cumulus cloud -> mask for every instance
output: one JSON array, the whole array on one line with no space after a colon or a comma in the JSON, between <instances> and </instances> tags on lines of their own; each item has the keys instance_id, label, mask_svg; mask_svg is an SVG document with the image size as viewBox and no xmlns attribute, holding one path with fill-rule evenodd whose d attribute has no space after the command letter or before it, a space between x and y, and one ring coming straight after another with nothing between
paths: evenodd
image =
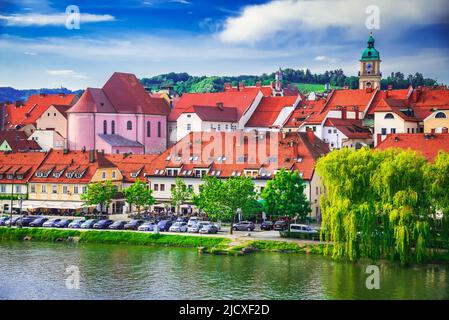
<instances>
[{"instance_id":1,"label":"cumulus cloud","mask_svg":"<svg viewBox=\"0 0 449 320\"><path fill-rule=\"evenodd\" d=\"M249 5L243 8L239 15L230 17L224 22L224 28L218 37L223 41L230 43L254 43L274 37L282 33L304 33L339 28L346 31L350 34L361 30L366 32L365 23L368 16L365 9L372 4L379 8L380 18L380 28L388 28L393 33L414 25L423 25L444 20L446 12L442 10L447 4L445 0L430 0L426 1L416 0L328 0L319 0L315 1L305 0L273 0L265 4Z\"/></svg>"},{"instance_id":2,"label":"cumulus cloud","mask_svg":"<svg viewBox=\"0 0 449 320\"><path fill-rule=\"evenodd\" d=\"M64 13L54 13L48 14L32 13L27 14L20 14L4 15L0 15L0 20L4 23L9 26L18 26L22 27L31 26L64 26L68 17L68 15ZM105 15L100 15L85 13L80 13L80 23L94 23L101 22L114 21L115 19L112 15L104 14Z\"/></svg>"}]
</instances>

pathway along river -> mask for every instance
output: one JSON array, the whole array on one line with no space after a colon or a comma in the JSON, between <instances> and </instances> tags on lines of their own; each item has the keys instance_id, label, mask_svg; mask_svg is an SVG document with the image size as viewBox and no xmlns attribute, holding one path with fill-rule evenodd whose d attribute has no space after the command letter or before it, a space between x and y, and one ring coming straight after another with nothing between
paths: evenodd
<instances>
[{"instance_id":1,"label":"pathway along river","mask_svg":"<svg viewBox=\"0 0 449 320\"><path fill-rule=\"evenodd\" d=\"M380 264L380 290L368 290L365 285L367 275L365 270L368 263L354 263L335 262L326 257L296 254L276 253L260 253L243 256L228 256L200 254L194 249L162 248L118 245L18 242L0 242L0 299L449 299L449 265L429 265L404 268L393 264L385 263ZM69 265L79 267L80 279L79 289L66 289L66 269Z\"/></svg>"}]
</instances>

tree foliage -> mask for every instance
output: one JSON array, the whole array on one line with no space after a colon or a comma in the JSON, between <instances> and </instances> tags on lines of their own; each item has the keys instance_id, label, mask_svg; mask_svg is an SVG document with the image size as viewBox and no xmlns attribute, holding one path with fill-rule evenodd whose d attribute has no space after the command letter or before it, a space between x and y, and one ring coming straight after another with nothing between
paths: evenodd
<instances>
[{"instance_id":1,"label":"tree foliage","mask_svg":"<svg viewBox=\"0 0 449 320\"><path fill-rule=\"evenodd\" d=\"M118 191L116 186L110 181L100 182L90 183L87 187L86 193L81 194L80 198L84 201L83 205L85 206L100 205L102 212L109 207L112 200L116 195Z\"/></svg>"},{"instance_id":2,"label":"tree foliage","mask_svg":"<svg viewBox=\"0 0 449 320\"><path fill-rule=\"evenodd\" d=\"M207 176L203 178L204 183L200 186L200 190L199 194L194 196L194 202L199 208L204 210L211 219L231 221L231 225L230 232L232 233L234 219L239 210L244 217L248 217L252 215L258 207L257 198L257 194L254 190L254 182L248 177L233 177L225 180L221 180L215 177Z\"/></svg>"},{"instance_id":3,"label":"tree foliage","mask_svg":"<svg viewBox=\"0 0 449 320\"><path fill-rule=\"evenodd\" d=\"M375 260L385 257L400 260L403 264L413 261L423 261L431 252L431 235L434 230L432 226L435 210L432 205L432 196L439 207L445 206L447 196L442 193L440 188L434 185L434 180L447 184L447 155L440 155L435 163L428 163L423 156L415 152L396 149L381 151L364 148L356 151L349 149L335 150L319 160L316 168L326 189L321 201L322 215L322 237L328 242L327 251L331 251L333 257L354 260L365 257Z\"/></svg>"},{"instance_id":4,"label":"tree foliage","mask_svg":"<svg viewBox=\"0 0 449 320\"><path fill-rule=\"evenodd\" d=\"M273 179L268 181L266 186L260 195L264 201L264 209L271 215L281 217L297 218L304 220L310 212L310 204L304 193L305 184L298 171L291 172L284 169L281 169L275 176Z\"/></svg>"},{"instance_id":5,"label":"tree foliage","mask_svg":"<svg viewBox=\"0 0 449 320\"><path fill-rule=\"evenodd\" d=\"M174 186L171 190L171 204L177 208L177 214L181 213L180 212L180 205L184 203L192 197L192 190L188 188L184 182L184 180L178 177L179 178L176 178Z\"/></svg>"},{"instance_id":6,"label":"tree foliage","mask_svg":"<svg viewBox=\"0 0 449 320\"><path fill-rule=\"evenodd\" d=\"M123 190L124 195L128 204L136 206L139 215L142 207L146 208L154 204L155 200L152 194L152 190L148 188L147 184L144 183L138 179L131 185L131 186Z\"/></svg>"}]
</instances>

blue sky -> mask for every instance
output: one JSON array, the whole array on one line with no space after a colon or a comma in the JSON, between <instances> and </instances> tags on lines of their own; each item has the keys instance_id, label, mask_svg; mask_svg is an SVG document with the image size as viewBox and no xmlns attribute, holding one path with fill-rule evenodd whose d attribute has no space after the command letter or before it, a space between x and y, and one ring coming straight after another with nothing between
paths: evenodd
<instances>
[{"instance_id":1,"label":"blue sky","mask_svg":"<svg viewBox=\"0 0 449 320\"><path fill-rule=\"evenodd\" d=\"M376 46L381 53L383 75L400 70L406 74L418 71L441 82L449 84L449 23L449 12L446 0L315 0L244 0L238 1L172 0L90 1L1 0L0 5L0 86L23 88L58 87L62 85L71 89L102 86L113 71L133 72L140 78L168 72L186 72L196 75L229 75L269 73L278 68L310 68L314 73L342 67L347 75L355 75L358 68L358 60L365 45L369 31L365 24L368 5L375 5L379 10L379 29L373 30L376 40ZM80 28L70 30L65 27L67 5L76 5L81 12Z\"/></svg>"}]
</instances>

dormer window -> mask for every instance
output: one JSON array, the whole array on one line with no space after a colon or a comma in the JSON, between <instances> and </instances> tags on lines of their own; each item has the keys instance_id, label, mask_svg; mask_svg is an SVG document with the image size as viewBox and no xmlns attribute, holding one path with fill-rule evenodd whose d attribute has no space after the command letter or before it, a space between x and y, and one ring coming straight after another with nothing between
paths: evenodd
<instances>
[{"instance_id":1,"label":"dormer window","mask_svg":"<svg viewBox=\"0 0 449 320\"><path fill-rule=\"evenodd\" d=\"M20 180L24 179L23 178L23 175L17 175L17 179Z\"/></svg>"},{"instance_id":2,"label":"dormer window","mask_svg":"<svg viewBox=\"0 0 449 320\"><path fill-rule=\"evenodd\" d=\"M135 172L131 173L131 178L137 178L138 174L138 172Z\"/></svg>"},{"instance_id":3,"label":"dormer window","mask_svg":"<svg viewBox=\"0 0 449 320\"><path fill-rule=\"evenodd\" d=\"M12 180L14 176L13 174L7 174L7 178L8 180Z\"/></svg>"}]
</instances>

